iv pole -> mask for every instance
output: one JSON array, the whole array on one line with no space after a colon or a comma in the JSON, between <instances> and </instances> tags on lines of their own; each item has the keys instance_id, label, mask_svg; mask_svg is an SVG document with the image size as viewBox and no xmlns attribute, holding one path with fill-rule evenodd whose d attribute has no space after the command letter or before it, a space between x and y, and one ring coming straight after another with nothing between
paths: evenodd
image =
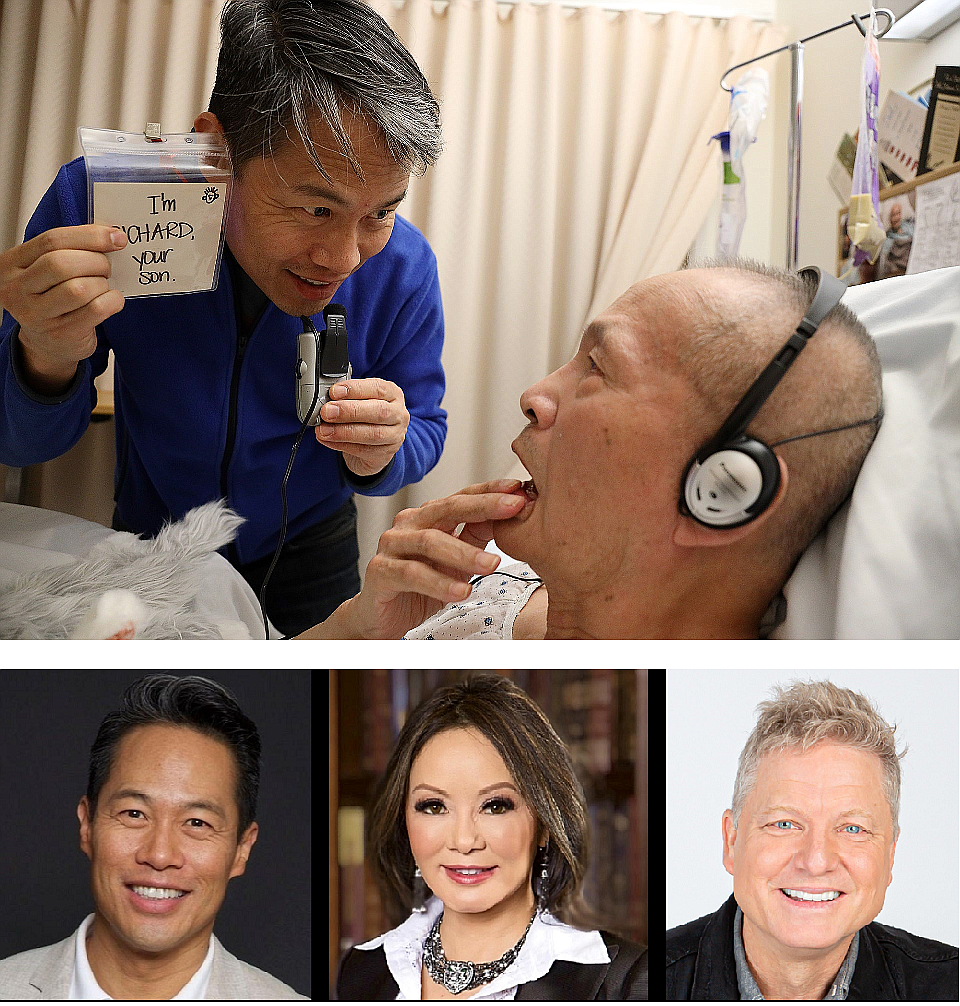
<instances>
[{"instance_id":1,"label":"iv pole","mask_svg":"<svg viewBox=\"0 0 960 1006\"><path fill-rule=\"evenodd\" d=\"M799 231L799 215L801 148L801 131L803 84L803 43L854 24L863 36L867 35L862 19L869 19L869 14L862 15L852 14L849 20L731 67L721 76L720 87L730 93L733 88L725 83L727 77L738 69L788 49L791 53L791 119L788 147L787 201L788 205L787 266L794 271L797 267ZM879 40L893 27L896 17L888 8L878 8L875 12L888 18L888 25L876 35Z\"/></svg>"}]
</instances>

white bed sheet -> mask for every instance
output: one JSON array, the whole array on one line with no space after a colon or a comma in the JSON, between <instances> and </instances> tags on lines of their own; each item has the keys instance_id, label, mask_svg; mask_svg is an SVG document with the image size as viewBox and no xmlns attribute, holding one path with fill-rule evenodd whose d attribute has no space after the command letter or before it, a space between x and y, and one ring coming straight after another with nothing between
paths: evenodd
<instances>
[{"instance_id":1,"label":"white bed sheet","mask_svg":"<svg viewBox=\"0 0 960 1006\"><path fill-rule=\"evenodd\" d=\"M0 584L9 583L24 573L66 564L87 556L93 546L116 533L109 528L74 516L48 510L8 503L0 503ZM252 589L238 572L219 554L213 554L205 561L203 586L198 595L197 606L203 615L218 619L240 621L246 625L253 639L263 639L263 628L260 605Z\"/></svg>"},{"instance_id":2,"label":"white bed sheet","mask_svg":"<svg viewBox=\"0 0 960 1006\"><path fill-rule=\"evenodd\" d=\"M850 499L803 556L783 591L788 601L786 621L773 633L774 638L897 639L960 639L960 268L955 267L851 288L844 298L876 339L884 374L885 418Z\"/></svg>"}]
</instances>

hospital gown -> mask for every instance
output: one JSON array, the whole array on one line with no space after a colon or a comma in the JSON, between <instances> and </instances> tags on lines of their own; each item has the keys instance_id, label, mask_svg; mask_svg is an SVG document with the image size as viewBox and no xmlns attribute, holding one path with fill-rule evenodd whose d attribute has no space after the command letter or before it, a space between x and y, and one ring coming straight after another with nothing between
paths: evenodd
<instances>
[{"instance_id":1,"label":"hospital gown","mask_svg":"<svg viewBox=\"0 0 960 1006\"><path fill-rule=\"evenodd\" d=\"M516 617L541 583L535 572L525 563L511 562L493 573L472 579L473 591L466 601L449 604L419 626L409 631L403 638L410 640L495 639L513 639L513 628ZM786 601L782 592L773 599L760 623L759 638L766 638L786 617Z\"/></svg>"},{"instance_id":2,"label":"hospital gown","mask_svg":"<svg viewBox=\"0 0 960 1006\"><path fill-rule=\"evenodd\" d=\"M404 638L413 640L486 639L512 639L513 626L517 615L541 582L532 569L524 563L513 562L492 573L472 580L473 590L468 600L448 605L419 626L409 631Z\"/></svg>"}]
</instances>

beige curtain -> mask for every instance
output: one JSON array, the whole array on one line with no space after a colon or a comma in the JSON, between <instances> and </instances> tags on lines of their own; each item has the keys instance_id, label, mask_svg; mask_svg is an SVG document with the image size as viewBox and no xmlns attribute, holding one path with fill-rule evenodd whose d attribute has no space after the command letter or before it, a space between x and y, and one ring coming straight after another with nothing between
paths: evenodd
<instances>
[{"instance_id":1,"label":"beige curtain","mask_svg":"<svg viewBox=\"0 0 960 1006\"><path fill-rule=\"evenodd\" d=\"M166 132L189 131L198 112L205 109L213 85L219 41L218 19L224 0L4 0L0 5L0 239L5 249L21 240L27 221L61 165L81 153L75 132L79 124L131 131L143 130L146 121L159 121Z\"/></svg>"},{"instance_id":2,"label":"beige curtain","mask_svg":"<svg viewBox=\"0 0 960 1006\"><path fill-rule=\"evenodd\" d=\"M658 15L489 0L373 0L373 5L406 41L442 103L446 150L438 163L413 184L401 212L424 232L437 254L447 325L445 353L449 430L446 449L437 467L422 482L389 499L361 499L362 568L397 511L482 479L517 473L509 445L523 424L517 403L522 390L569 358L586 321L638 279L679 267L717 194L720 177L717 146L706 141L724 126L729 99L717 86L724 69L782 43L780 29L739 17L725 21L676 14ZM74 130L80 123L137 131L149 119L174 132L187 129L208 100L215 70L221 0L4 0L0 8L0 237L7 248L20 239L27 219L61 163L78 154Z\"/></svg>"},{"instance_id":3,"label":"beige curtain","mask_svg":"<svg viewBox=\"0 0 960 1006\"><path fill-rule=\"evenodd\" d=\"M630 11L615 14L593 5L575 9L556 4L498 3L493 0L374 0L374 6L405 40L441 101L446 149L438 163L412 185L408 203L401 209L427 236L437 255L445 309L448 434L445 451L437 467L421 482L388 500L361 500L361 550L368 557L395 512L477 481L522 473L509 446L523 424L517 401L522 390L570 358L586 322L638 279L678 268L716 198L720 181L718 145L707 140L725 126L729 99L718 84L725 69L781 44L781 29L739 17L726 21Z\"/></svg>"}]
</instances>

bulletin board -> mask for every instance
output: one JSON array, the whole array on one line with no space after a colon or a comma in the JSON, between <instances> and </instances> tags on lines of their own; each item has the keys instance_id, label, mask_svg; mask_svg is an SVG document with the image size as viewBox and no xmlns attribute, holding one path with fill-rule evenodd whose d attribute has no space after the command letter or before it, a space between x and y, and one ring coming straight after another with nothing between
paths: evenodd
<instances>
[{"instance_id":1,"label":"bulletin board","mask_svg":"<svg viewBox=\"0 0 960 1006\"><path fill-rule=\"evenodd\" d=\"M960 160L899 184L880 190L879 197L881 226L891 235L891 224L896 219L894 208L896 203L904 238L896 242L887 242L876 263L863 265L853 282L868 282L906 273L917 273L960 264ZM850 261L846 233L848 208L838 210L836 250L836 275L841 276L850 269Z\"/></svg>"}]
</instances>

